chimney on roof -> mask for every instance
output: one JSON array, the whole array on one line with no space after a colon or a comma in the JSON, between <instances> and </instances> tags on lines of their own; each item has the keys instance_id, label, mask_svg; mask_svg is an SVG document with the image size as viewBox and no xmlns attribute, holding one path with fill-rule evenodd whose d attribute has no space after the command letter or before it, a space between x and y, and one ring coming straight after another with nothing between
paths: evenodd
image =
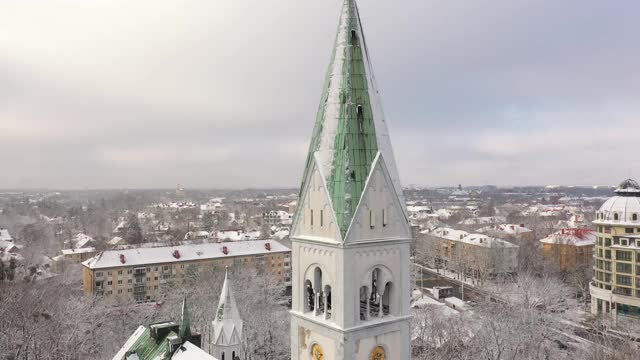
<instances>
[{"instance_id":1,"label":"chimney on roof","mask_svg":"<svg viewBox=\"0 0 640 360\"><path fill-rule=\"evenodd\" d=\"M222 252L226 255L228 255L229 251L227 246L223 246Z\"/></svg>"},{"instance_id":2,"label":"chimney on roof","mask_svg":"<svg viewBox=\"0 0 640 360\"><path fill-rule=\"evenodd\" d=\"M520 224L520 227L523 228L525 227L525 224Z\"/></svg>"},{"instance_id":3,"label":"chimney on roof","mask_svg":"<svg viewBox=\"0 0 640 360\"><path fill-rule=\"evenodd\" d=\"M269 242L268 242L266 243L265 244L265 249L269 251L271 251L271 246Z\"/></svg>"},{"instance_id":4,"label":"chimney on roof","mask_svg":"<svg viewBox=\"0 0 640 360\"><path fill-rule=\"evenodd\" d=\"M562 229L561 232L561 234L565 234L565 229Z\"/></svg>"},{"instance_id":5,"label":"chimney on roof","mask_svg":"<svg viewBox=\"0 0 640 360\"><path fill-rule=\"evenodd\" d=\"M123 264L125 264L125 255L123 254L121 254L119 255L120 261Z\"/></svg>"},{"instance_id":6,"label":"chimney on roof","mask_svg":"<svg viewBox=\"0 0 640 360\"><path fill-rule=\"evenodd\" d=\"M173 253L173 257L177 259L180 259L180 254L178 250L175 250Z\"/></svg>"}]
</instances>

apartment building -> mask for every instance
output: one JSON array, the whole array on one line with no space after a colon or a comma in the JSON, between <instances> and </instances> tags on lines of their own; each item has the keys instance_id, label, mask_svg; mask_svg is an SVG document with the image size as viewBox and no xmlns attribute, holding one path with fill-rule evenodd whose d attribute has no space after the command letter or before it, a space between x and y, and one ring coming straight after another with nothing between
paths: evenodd
<instances>
[{"instance_id":1,"label":"apartment building","mask_svg":"<svg viewBox=\"0 0 640 360\"><path fill-rule=\"evenodd\" d=\"M463 273L475 279L480 280L500 274L515 273L518 268L518 246L507 241L482 234L476 234L444 227L439 227L421 232L424 241L428 241L427 249L433 254L432 259L439 264L428 264L428 265L455 271L459 273Z\"/></svg>"},{"instance_id":2,"label":"apartment building","mask_svg":"<svg viewBox=\"0 0 640 360\"><path fill-rule=\"evenodd\" d=\"M593 250L596 239L596 234L594 230L581 228L581 229L574 228L570 229L562 229L541 240L543 257L548 264L554 266L560 271L570 271L581 270L585 268L590 269L593 264Z\"/></svg>"},{"instance_id":3,"label":"apartment building","mask_svg":"<svg viewBox=\"0 0 640 360\"><path fill-rule=\"evenodd\" d=\"M137 302L154 301L158 299L164 286L182 286L187 276L195 276L206 271L228 267L240 267L267 271L286 285L290 285L290 268L291 264L290 249L274 240L257 240L236 242L183 245L171 247L142 248L105 251L83 263L83 286L85 295L98 295L108 297L118 297L123 300L131 299Z\"/></svg>"},{"instance_id":4,"label":"apartment building","mask_svg":"<svg viewBox=\"0 0 640 360\"><path fill-rule=\"evenodd\" d=\"M636 181L629 179L621 183L615 191L616 195L606 201L596 213L595 225L597 238L594 253L595 262L593 279L590 287L591 299L591 312L609 317L614 321L621 316L629 316L640 317L640 187Z\"/></svg>"},{"instance_id":5,"label":"apartment building","mask_svg":"<svg viewBox=\"0 0 640 360\"><path fill-rule=\"evenodd\" d=\"M593 264L593 246L596 241L596 236L595 231L588 229L561 229L541 240L542 248L542 255L547 263L555 265L558 270L563 271L571 271L583 269L585 267L591 268Z\"/></svg>"},{"instance_id":6,"label":"apartment building","mask_svg":"<svg viewBox=\"0 0 640 360\"><path fill-rule=\"evenodd\" d=\"M88 248L72 249L62 249L62 253L64 260L73 263L79 263L89 259L93 257L97 254L97 250L93 247L86 247Z\"/></svg>"},{"instance_id":7,"label":"apartment building","mask_svg":"<svg viewBox=\"0 0 640 360\"><path fill-rule=\"evenodd\" d=\"M525 224L496 224L484 227L476 231L487 235L505 240L506 240L518 245L522 245L522 241L535 241L535 236L534 231L526 227Z\"/></svg>"}]
</instances>

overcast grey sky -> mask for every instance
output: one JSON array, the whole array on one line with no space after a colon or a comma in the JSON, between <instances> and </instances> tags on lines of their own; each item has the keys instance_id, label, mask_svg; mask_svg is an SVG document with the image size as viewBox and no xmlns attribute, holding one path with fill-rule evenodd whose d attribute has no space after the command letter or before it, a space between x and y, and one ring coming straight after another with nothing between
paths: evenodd
<instances>
[{"instance_id":1,"label":"overcast grey sky","mask_svg":"<svg viewBox=\"0 0 640 360\"><path fill-rule=\"evenodd\" d=\"M48 187L53 188L139 188L174 187L177 183L200 188L298 186L336 30L342 0L184 0L180 1L134 0L54 0L44 1L2 0L0 10L0 188ZM639 2L590 0L536 1L514 0L359 0L359 6L403 184L441 185L468 184L611 184L630 174L640 177L640 87Z\"/></svg>"}]
</instances>

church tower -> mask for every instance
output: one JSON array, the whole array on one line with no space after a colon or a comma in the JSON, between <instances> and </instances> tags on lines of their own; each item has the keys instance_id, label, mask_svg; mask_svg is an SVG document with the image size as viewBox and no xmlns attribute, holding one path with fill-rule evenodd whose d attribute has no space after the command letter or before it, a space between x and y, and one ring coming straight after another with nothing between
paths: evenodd
<instances>
[{"instance_id":1,"label":"church tower","mask_svg":"<svg viewBox=\"0 0 640 360\"><path fill-rule=\"evenodd\" d=\"M296 360L386 360L408 360L410 356L410 250L411 234L406 214L405 203L365 41L355 0L344 0L330 67L327 73L304 172L298 205L291 232L292 250L292 264L291 359Z\"/></svg>"},{"instance_id":2,"label":"church tower","mask_svg":"<svg viewBox=\"0 0 640 360\"><path fill-rule=\"evenodd\" d=\"M216 312L215 318L212 323L210 336L209 353L219 360L235 360L241 358L243 337L243 322L240 317L231 286L227 273L225 273L225 277L219 302Z\"/></svg>"}]
</instances>

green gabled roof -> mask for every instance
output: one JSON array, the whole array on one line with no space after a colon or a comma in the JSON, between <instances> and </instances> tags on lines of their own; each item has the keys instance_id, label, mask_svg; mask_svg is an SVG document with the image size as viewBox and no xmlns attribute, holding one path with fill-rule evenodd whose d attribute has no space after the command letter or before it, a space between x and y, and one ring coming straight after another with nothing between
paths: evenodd
<instances>
[{"instance_id":1,"label":"green gabled roof","mask_svg":"<svg viewBox=\"0 0 640 360\"><path fill-rule=\"evenodd\" d=\"M169 352L168 344L166 339L172 336L179 336L175 332L171 331L166 336L161 339L157 340L151 337L150 329L146 328L144 332L127 352L128 355L134 353L138 356L140 360L150 360L159 359L161 355Z\"/></svg>"},{"instance_id":2,"label":"green gabled roof","mask_svg":"<svg viewBox=\"0 0 640 360\"><path fill-rule=\"evenodd\" d=\"M311 169L314 154L318 154L318 165L325 179L330 198L337 222L342 234L346 233L359 202L376 155L380 151L388 162L392 162L391 174L397 191L401 197L401 191L379 99L355 0L345 0L343 7L330 65L326 76L321 100L315 123L303 179L307 179L307 174Z\"/></svg>"}]
</instances>

